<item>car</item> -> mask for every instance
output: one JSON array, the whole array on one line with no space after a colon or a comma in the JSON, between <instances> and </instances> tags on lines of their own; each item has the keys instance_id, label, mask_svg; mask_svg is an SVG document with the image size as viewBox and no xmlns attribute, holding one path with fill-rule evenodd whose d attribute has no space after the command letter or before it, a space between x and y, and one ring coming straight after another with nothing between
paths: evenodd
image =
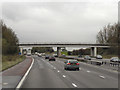
<instances>
[{"instance_id":1,"label":"car","mask_svg":"<svg viewBox=\"0 0 120 90\"><path fill-rule=\"evenodd\" d=\"M23 55L27 55L27 52L25 51L24 50Z\"/></svg>"},{"instance_id":2,"label":"car","mask_svg":"<svg viewBox=\"0 0 120 90\"><path fill-rule=\"evenodd\" d=\"M76 60L69 60L65 61L64 69L66 70L71 69L79 70L79 62Z\"/></svg>"},{"instance_id":3,"label":"car","mask_svg":"<svg viewBox=\"0 0 120 90\"><path fill-rule=\"evenodd\" d=\"M39 53L38 52L38 57L42 57L43 56Z\"/></svg>"},{"instance_id":4,"label":"car","mask_svg":"<svg viewBox=\"0 0 120 90\"><path fill-rule=\"evenodd\" d=\"M50 56L49 59L49 61L55 61L56 60L54 56Z\"/></svg>"},{"instance_id":5,"label":"car","mask_svg":"<svg viewBox=\"0 0 120 90\"><path fill-rule=\"evenodd\" d=\"M87 60L91 60L91 57L87 55L83 58Z\"/></svg>"},{"instance_id":6,"label":"car","mask_svg":"<svg viewBox=\"0 0 120 90\"><path fill-rule=\"evenodd\" d=\"M27 53L27 56L31 56L31 53Z\"/></svg>"},{"instance_id":7,"label":"car","mask_svg":"<svg viewBox=\"0 0 120 90\"><path fill-rule=\"evenodd\" d=\"M78 55L78 57L82 57L82 55Z\"/></svg>"},{"instance_id":8,"label":"car","mask_svg":"<svg viewBox=\"0 0 120 90\"><path fill-rule=\"evenodd\" d=\"M61 57L66 57L66 55L64 54L62 54Z\"/></svg>"},{"instance_id":9,"label":"car","mask_svg":"<svg viewBox=\"0 0 120 90\"><path fill-rule=\"evenodd\" d=\"M46 54L45 59L49 59L49 56L47 55Z\"/></svg>"},{"instance_id":10,"label":"car","mask_svg":"<svg viewBox=\"0 0 120 90\"><path fill-rule=\"evenodd\" d=\"M120 59L117 57L112 57L110 60L110 62L119 62L120 64Z\"/></svg>"},{"instance_id":11,"label":"car","mask_svg":"<svg viewBox=\"0 0 120 90\"><path fill-rule=\"evenodd\" d=\"M38 52L35 52L35 55L38 55Z\"/></svg>"},{"instance_id":12,"label":"car","mask_svg":"<svg viewBox=\"0 0 120 90\"><path fill-rule=\"evenodd\" d=\"M54 57L58 57L58 55L57 54L53 54Z\"/></svg>"},{"instance_id":13,"label":"car","mask_svg":"<svg viewBox=\"0 0 120 90\"><path fill-rule=\"evenodd\" d=\"M58 57L58 55L54 55L54 57Z\"/></svg>"},{"instance_id":14,"label":"car","mask_svg":"<svg viewBox=\"0 0 120 90\"><path fill-rule=\"evenodd\" d=\"M102 56L101 55L97 55L96 58L97 59L102 59Z\"/></svg>"}]
</instances>

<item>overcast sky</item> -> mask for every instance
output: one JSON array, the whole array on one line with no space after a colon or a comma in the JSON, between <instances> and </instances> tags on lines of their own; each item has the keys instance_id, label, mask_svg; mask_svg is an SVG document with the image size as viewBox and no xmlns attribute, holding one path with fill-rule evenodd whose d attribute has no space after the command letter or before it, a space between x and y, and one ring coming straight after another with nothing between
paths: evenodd
<instances>
[{"instance_id":1,"label":"overcast sky","mask_svg":"<svg viewBox=\"0 0 120 90\"><path fill-rule=\"evenodd\" d=\"M14 30L17 35L19 39L20 42L69 42L88 43L95 43L96 41L96 36L100 29L101 29L106 25L110 23L113 24L117 22L118 20L118 0L104 0L100 2L100 0L96 0L93 2L90 0L78 0L75 2L65 1L67 2L47 2L52 0L48 0L45 2L16 2L12 1L14 2L6 2L2 3L2 18L5 23L6 24Z\"/></svg>"}]
</instances>

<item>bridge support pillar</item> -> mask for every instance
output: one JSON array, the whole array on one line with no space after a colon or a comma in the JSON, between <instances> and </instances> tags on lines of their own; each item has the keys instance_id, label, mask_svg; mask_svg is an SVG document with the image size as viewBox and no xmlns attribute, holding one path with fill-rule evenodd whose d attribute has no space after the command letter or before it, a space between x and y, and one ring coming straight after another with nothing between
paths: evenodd
<instances>
[{"instance_id":1,"label":"bridge support pillar","mask_svg":"<svg viewBox=\"0 0 120 90\"><path fill-rule=\"evenodd\" d=\"M97 54L97 47L91 47L91 56L96 56Z\"/></svg>"},{"instance_id":2,"label":"bridge support pillar","mask_svg":"<svg viewBox=\"0 0 120 90\"><path fill-rule=\"evenodd\" d=\"M96 58L97 52L97 47L94 47L94 55Z\"/></svg>"},{"instance_id":3,"label":"bridge support pillar","mask_svg":"<svg viewBox=\"0 0 120 90\"><path fill-rule=\"evenodd\" d=\"M23 48L20 47L20 52L22 56L23 53Z\"/></svg>"},{"instance_id":4,"label":"bridge support pillar","mask_svg":"<svg viewBox=\"0 0 120 90\"><path fill-rule=\"evenodd\" d=\"M57 47L57 53L58 57L61 56L61 47Z\"/></svg>"}]
</instances>

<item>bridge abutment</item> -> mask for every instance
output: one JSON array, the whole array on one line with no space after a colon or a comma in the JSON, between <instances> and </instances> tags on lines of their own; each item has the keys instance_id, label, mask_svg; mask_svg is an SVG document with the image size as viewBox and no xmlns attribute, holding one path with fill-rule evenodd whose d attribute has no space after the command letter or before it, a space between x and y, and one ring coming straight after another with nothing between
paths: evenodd
<instances>
[{"instance_id":1,"label":"bridge abutment","mask_svg":"<svg viewBox=\"0 0 120 90\"><path fill-rule=\"evenodd\" d=\"M96 56L97 54L97 47L91 47L91 56Z\"/></svg>"},{"instance_id":2,"label":"bridge abutment","mask_svg":"<svg viewBox=\"0 0 120 90\"><path fill-rule=\"evenodd\" d=\"M58 57L61 56L61 47L57 47L57 53Z\"/></svg>"},{"instance_id":3,"label":"bridge abutment","mask_svg":"<svg viewBox=\"0 0 120 90\"><path fill-rule=\"evenodd\" d=\"M23 49L24 48L20 47L20 52L22 56L23 54Z\"/></svg>"}]
</instances>

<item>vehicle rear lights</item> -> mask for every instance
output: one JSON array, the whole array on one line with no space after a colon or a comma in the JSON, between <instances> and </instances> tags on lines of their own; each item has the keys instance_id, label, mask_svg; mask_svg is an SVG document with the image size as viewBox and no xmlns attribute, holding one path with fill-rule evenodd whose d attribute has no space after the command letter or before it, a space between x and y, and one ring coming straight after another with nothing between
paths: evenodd
<instances>
[{"instance_id":1,"label":"vehicle rear lights","mask_svg":"<svg viewBox=\"0 0 120 90\"><path fill-rule=\"evenodd\" d=\"M76 63L76 65L79 65L79 63Z\"/></svg>"},{"instance_id":2,"label":"vehicle rear lights","mask_svg":"<svg viewBox=\"0 0 120 90\"><path fill-rule=\"evenodd\" d=\"M70 63L67 63L67 65L70 65Z\"/></svg>"}]
</instances>

